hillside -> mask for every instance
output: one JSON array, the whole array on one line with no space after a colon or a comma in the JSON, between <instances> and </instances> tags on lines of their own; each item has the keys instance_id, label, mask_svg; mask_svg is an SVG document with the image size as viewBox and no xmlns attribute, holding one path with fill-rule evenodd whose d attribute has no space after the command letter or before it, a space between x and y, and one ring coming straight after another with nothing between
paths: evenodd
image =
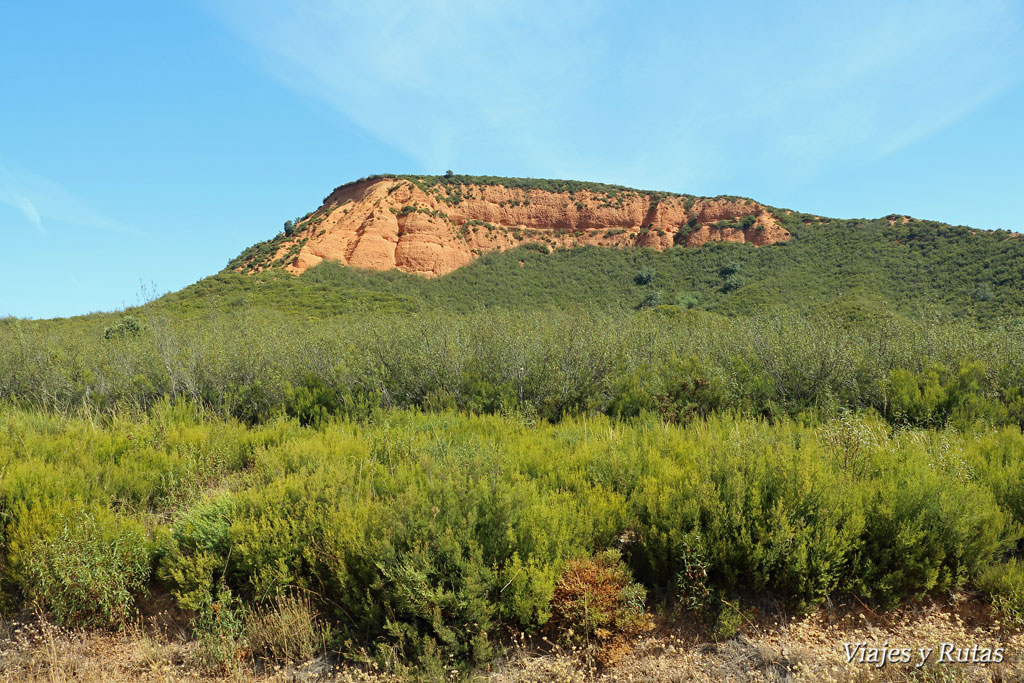
<instances>
[{"instance_id":1,"label":"hillside","mask_svg":"<svg viewBox=\"0 0 1024 683\"><path fill-rule=\"evenodd\" d=\"M749 199L727 197L705 198L570 181L537 181L526 179L456 176L433 177L377 176L340 186L327 197L319 209L288 225L281 236L245 251L228 267L242 272L257 272L276 266L298 275L326 259L373 270L395 269L426 276L443 275L468 264L484 253L509 249L528 243L543 243L552 248L589 245L609 247L650 247L660 251L676 245L700 246L709 242L726 241L766 245L788 240L790 235L767 208Z\"/></svg>"},{"instance_id":2,"label":"hillside","mask_svg":"<svg viewBox=\"0 0 1024 683\"><path fill-rule=\"evenodd\" d=\"M733 315L750 314L780 307L806 311L826 309L863 317L885 308L916 316L926 312L988 320L1019 315L1024 309L1024 288L1019 286L1024 266L1024 242L1016 232L979 230L898 215L872 219L831 219L732 197L709 199L578 182L455 176L451 178L374 177L343 186L331 193L321 208L290 225L288 232L247 249L220 273L161 299L156 306L187 310L230 309L253 306L320 317L355 311L477 310L495 308L523 310L573 306L613 311L672 304ZM370 218L369 227L389 225L390 239L351 227ZM371 259L370 243L386 244L378 262ZM635 226L631 228L593 228L597 220ZM410 255L417 251L433 260L414 262ZM557 201L563 214L543 203ZM769 235L786 239L768 245Z\"/></svg>"}]
</instances>

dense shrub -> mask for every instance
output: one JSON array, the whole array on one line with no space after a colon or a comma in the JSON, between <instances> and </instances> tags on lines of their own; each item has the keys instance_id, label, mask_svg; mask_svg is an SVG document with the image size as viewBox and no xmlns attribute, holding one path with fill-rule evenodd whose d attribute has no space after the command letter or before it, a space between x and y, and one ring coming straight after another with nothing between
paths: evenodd
<instances>
[{"instance_id":1,"label":"dense shrub","mask_svg":"<svg viewBox=\"0 0 1024 683\"><path fill-rule=\"evenodd\" d=\"M329 387L320 377L309 372L298 387L293 387L287 383L285 389L285 411L289 416L297 418L302 425L318 427L323 425L332 417L341 415L357 419L368 419L380 410L380 397L358 385L354 386Z\"/></svg>"},{"instance_id":2,"label":"dense shrub","mask_svg":"<svg viewBox=\"0 0 1024 683\"><path fill-rule=\"evenodd\" d=\"M784 595L803 605L828 596L846 576L849 561L855 554L863 526L857 502L847 482L829 474L829 464L817 455L812 445L799 450L774 440L766 442L758 432L733 434L730 445L687 452L676 451L673 464L665 463L633 498L638 507L640 541L635 552L646 580L668 591L670 578L692 570L695 548L700 548L700 560L706 567L708 583L729 594L765 590Z\"/></svg>"},{"instance_id":3,"label":"dense shrub","mask_svg":"<svg viewBox=\"0 0 1024 683\"><path fill-rule=\"evenodd\" d=\"M265 484L232 497L233 503L205 504L176 527L176 545L165 561L164 572L183 604L196 609L209 602L222 576L233 594L258 602L293 587L330 594L323 606L345 625L345 637L377 644L383 662L391 653L426 666L446 652L467 663L484 661L492 652L489 634L500 616L530 628L547 620L553 579L562 555L601 542L585 529L590 515L608 509L609 502L587 495L578 501L556 491L542 492L525 481L507 483L493 479L493 467L482 457L462 448L430 456L440 468L430 481L422 477L435 468L412 450L401 429L382 433L368 457L359 441L350 440L329 449L309 439L257 463L255 474ZM615 514L589 524L615 525ZM375 496L374 480L390 482ZM354 457L338 459L336 447ZM217 510L231 516L230 524Z\"/></svg>"},{"instance_id":4,"label":"dense shrub","mask_svg":"<svg viewBox=\"0 0 1024 683\"><path fill-rule=\"evenodd\" d=\"M163 401L193 404L254 425L284 413L316 427L330 417L374 418L379 408L406 407L486 413L519 412L553 420L576 414L627 414L616 395L638 373L644 380L634 387L650 410L664 410L660 396L671 391L677 379L673 358L693 357L705 378L716 380L714 408L773 418L789 415L812 420L832 418L844 409L874 408L896 425L1024 424L1024 352L1013 329L986 329L960 324L925 325L892 317L857 322L843 310L813 316L779 312L751 319L729 319L706 312L661 305L661 293L647 291L642 312L617 315L580 311L539 314L353 316L311 321L284 320L251 312L218 315L201 321L153 318L145 324L150 331L122 344L96 340L88 327L24 328L19 325L0 328L6 352L0 359L0 395L21 404L65 411L85 406L103 412L146 409Z\"/></svg>"},{"instance_id":5,"label":"dense shrub","mask_svg":"<svg viewBox=\"0 0 1024 683\"><path fill-rule=\"evenodd\" d=\"M145 532L132 520L114 516L102 509L83 509L72 504L58 506L56 510L45 505L22 509L18 522L12 531L11 564L17 568L24 592L50 613L58 624L72 626L122 627L135 613L135 597L145 589L150 575L150 554Z\"/></svg>"},{"instance_id":6,"label":"dense shrub","mask_svg":"<svg viewBox=\"0 0 1024 683\"><path fill-rule=\"evenodd\" d=\"M142 326L136 318L127 314L121 318L116 324L106 327L103 335L105 339L126 338L136 337L142 330Z\"/></svg>"},{"instance_id":7,"label":"dense shrub","mask_svg":"<svg viewBox=\"0 0 1024 683\"><path fill-rule=\"evenodd\" d=\"M620 380L611 390L611 399L604 412L616 417L636 417L646 412L657 414L665 420L673 422L686 422L696 417L705 417L722 408L726 402L726 392L719 379L709 374L709 369L702 366L695 356L689 356L683 359L671 358L660 373L648 367L637 368L634 373Z\"/></svg>"},{"instance_id":8,"label":"dense shrub","mask_svg":"<svg viewBox=\"0 0 1024 683\"><path fill-rule=\"evenodd\" d=\"M724 279L737 274L740 269L740 265L734 261L730 261L722 266L719 270L719 275Z\"/></svg>"},{"instance_id":9,"label":"dense shrub","mask_svg":"<svg viewBox=\"0 0 1024 683\"><path fill-rule=\"evenodd\" d=\"M633 383L613 385L622 419L565 416L556 425L512 413L493 416L384 410L372 420L325 420L314 431L285 416L251 428L180 405L160 404L152 412L100 422L0 407L0 505L7 602L34 597L66 623L116 625L130 615L155 553L158 581L192 614L201 661L212 669L228 669L251 655L274 661L307 652L323 637L329 648L370 658L397 671L410 664L432 672L456 662L464 670L490 659L504 628L538 634L574 619L572 595L642 593L627 579L626 566L655 603L666 599L699 615L710 630L726 634L749 598L769 594L798 610L849 592L880 608L904 598L976 585L999 597L1001 609L1014 610L1014 572L997 578L988 567L1018 553L1024 514L1024 441L1017 427L894 431L877 414L848 412L815 427L804 420L725 417L715 405L730 389L694 356L670 363L667 381L645 365ZM153 551L136 518L154 519ZM621 547L623 565L604 551Z\"/></svg>"},{"instance_id":10,"label":"dense shrub","mask_svg":"<svg viewBox=\"0 0 1024 683\"><path fill-rule=\"evenodd\" d=\"M741 275L737 273L733 273L724 278L721 288L721 292L725 293L729 293L741 288L746 284L745 278Z\"/></svg>"},{"instance_id":11,"label":"dense shrub","mask_svg":"<svg viewBox=\"0 0 1024 683\"><path fill-rule=\"evenodd\" d=\"M924 426L942 425L951 422L963 426L979 421L984 421L993 424L1005 424L1011 420L1009 410L993 391L986 392L981 388L986 382L984 365L979 362L965 362L955 373L940 365L932 365L917 374L900 368L891 371L889 380L890 390L889 416L897 423Z\"/></svg>"},{"instance_id":12,"label":"dense shrub","mask_svg":"<svg viewBox=\"0 0 1024 683\"><path fill-rule=\"evenodd\" d=\"M645 609L646 591L641 585L635 583L617 551L609 550L594 557L570 560L559 576L552 599L553 619L563 638L576 643L592 638L602 641L610 640L621 635L634 635L639 629Z\"/></svg>"},{"instance_id":13,"label":"dense shrub","mask_svg":"<svg viewBox=\"0 0 1024 683\"><path fill-rule=\"evenodd\" d=\"M662 305L663 301L663 297L661 291L655 290L646 294L637 307L639 309L653 308Z\"/></svg>"},{"instance_id":14,"label":"dense shrub","mask_svg":"<svg viewBox=\"0 0 1024 683\"><path fill-rule=\"evenodd\" d=\"M241 602L222 584L207 603L201 606L197 616L192 622L194 638L198 646L193 653L197 663L203 668L219 673L224 672L233 673L239 670L242 663L249 655L248 642L246 637L244 617L245 609Z\"/></svg>"},{"instance_id":15,"label":"dense shrub","mask_svg":"<svg viewBox=\"0 0 1024 683\"><path fill-rule=\"evenodd\" d=\"M159 570L161 578L169 583L178 602L185 609L201 612L209 609L214 602L218 588L224 584L225 559L231 548L230 530L231 520L234 515L235 498L228 493L198 504L176 520L169 542L164 549Z\"/></svg>"},{"instance_id":16,"label":"dense shrub","mask_svg":"<svg viewBox=\"0 0 1024 683\"><path fill-rule=\"evenodd\" d=\"M871 465L856 475L829 454L827 444L807 443L798 433L739 431L708 436L719 447L681 447L671 464L665 463L631 499L636 503L640 539L633 554L648 585L662 585L668 575L692 575L695 562L706 572L708 584L728 594L765 590L787 596L798 605L812 605L842 587L883 604L936 589L955 589L1020 536L1019 528L1009 522L990 491L966 479L950 487L950 480L963 476L964 462L955 458L938 461L921 443L899 442L899 456L882 444L870 453Z\"/></svg>"},{"instance_id":17,"label":"dense shrub","mask_svg":"<svg viewBox=\"0 0 1024 683\"><path fill-rule=\"evenodd\" d=\"M1006 622L1017 628L1024 627L1024 568L1015 557L1002 564L994 564L988 567L978 575L977 581L978 587L988 595L994 607L999 611Z\"/></svg>"},{"instance_id":18,"label":"dense shrub","mask_svg":"<svg viewBox=\"0 0 1024 683\"><path fill-rule=\"evenodd\" d=\"M644 286L652 283L655 277L655 273L653 269L649 267L644 267L638 271L634 277L634 282L638 285Z\"/></svg>"},{"instance_id":19,"label":"dense shrub","mask_svg":"<svg viewBox=\"0 0 1024 683\"><path fill-rule=\"evenodd\" d=\"M686 309L692 309L696 307L699 302L700 298L699 294L691 291L678 292L673 298L672 305L679 306Z\"/></svg>"},{"instance_id":20,"label":"dense shrub","mask_svg":"<svg viewBox=\"0 0 1024 683\"><path fill-rule=\"evenodd\" d=\"M1019 538L1020 530L1008 522L1006 514L997 506L991 493L983 487L964 480L954 487L949 485L950 479L958 474L955 469L921 454L913 460L915 467L900 466L877 480L872 505L863 509L864 527L862 538L862 553L853 576L848 577L848 586L854 592L888 606L907 596L919 596L934 590L958 590L987 563Z\"/></svg>"}]
</instances>

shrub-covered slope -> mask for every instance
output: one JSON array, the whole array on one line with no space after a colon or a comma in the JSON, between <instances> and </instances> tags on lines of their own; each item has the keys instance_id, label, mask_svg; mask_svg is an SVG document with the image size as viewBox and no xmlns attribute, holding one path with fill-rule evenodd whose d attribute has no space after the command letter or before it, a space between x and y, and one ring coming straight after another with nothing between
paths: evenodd
<instances>
[{"instance_id":1,"label":"shrub-covered slope","mask_svg":"<svg viewBox=\"0 0 1024 683\"><path fill-rule=\"evenodd\" d=\"M667 249L581 247L566 249L531 243L506 252L491 252L444 276L428 279L394 270L381 272L348 267L326 260L295 278L276 268L252 276L226 271L164 298L159 304L181 309L229 308L254 305L321 316L356 310L406 311L432 309L464 311L492 308L525 309L576 306L609 310L633 309L642 306L679 305L732 314L750 313L780 306L805 310L840 307L851 315L869 315L882 306L913 314L928 310L987 319L1024 312L1024 241L1017 233L978 230L898 217L869 220L825 220L802 214L778 212L782 224L793 236L789 241L763 247L723 242L696 248L678 246Z\"/></svg>"}]
</instances>

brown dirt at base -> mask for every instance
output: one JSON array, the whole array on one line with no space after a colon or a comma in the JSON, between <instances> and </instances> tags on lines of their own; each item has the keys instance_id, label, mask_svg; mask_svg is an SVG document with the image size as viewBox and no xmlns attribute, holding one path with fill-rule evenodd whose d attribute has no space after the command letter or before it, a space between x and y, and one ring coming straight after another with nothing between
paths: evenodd
<instances>
[{"instance_id":1,"label":"brown dirt at base","mask_svg":"<svg viewBox=\"0 0 1024 683\"><path fill-rule=\"evenodd\" d=\"M779 610L751 610L739 636L717 643L686 618L658 619L658 625L630 643L612 668L598 669L585 649L567 650L558 646L513 638L504 655L484 670L470 675L467 680L500 683L609 681L831 681L835 682L890 681L1024 681L1024 639L1019 630L1007 628L976 598L956 595L947 601L927 601L879 614L859 604L825 606L806 616L792 617ZM34 619L28 623L0 622L0 681L267 681L361 681L381 683L403 679L336 663L327 658L262 670L247 662L228 672L204 672L195 667L195 644L158 630L135 627L120 633L75 632L60 629ZM844 643L861 643L879 647L935 648L930 661L921 670L910 664L888 664L882 667L845 660ZM953 643L957 648L1004 647L1005 657L1001 664L937 663L941 643Z\"/></svg>"}]
</instances>

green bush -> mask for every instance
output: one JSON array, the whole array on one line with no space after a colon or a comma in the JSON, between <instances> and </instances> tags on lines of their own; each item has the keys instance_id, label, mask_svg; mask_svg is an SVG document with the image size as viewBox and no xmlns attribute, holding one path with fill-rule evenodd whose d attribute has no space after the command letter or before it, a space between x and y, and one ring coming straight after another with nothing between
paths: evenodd
<instances>
[{"instance_id":1,"label":"green bush","mask_svg":"<svg viewBox=\"0 0 1024 683\"><path fill-rule=\"evenodd\" d=\"M864 527L860 558L848 584L856 593L886 606L893 606L901 598L923 595L932 591L951 591L963 588L971 577L995 556L1004 550L1020 536L1020 531L997 505L991 492L967 481L951 488L948 481L957 474L943 466L928 467L926 457L920 457L915 468L902 468L876 483L873 504L863 510Z\"/></svg>"},{"instance_id":2,"label":"green bush","mask_svg":"<svg viewBox=\"0 0 1024 683\"><path fill-rule=\"evenodd\" d=\"M634 281L637 285L644 286L652 283L655 277L655 273L653 269L649 267L644 267L638 271L634 277Z\"/></svg>"},{"instance_id":3,"label":"green bush","mask_svg":"<svg viewBox=\"0 0 1024 683\"><path fill-rule=\"evenodd\" d=\"M250 652L245 632L245 608L226 586L221 585L205 604L201 605L196 618L192 620L193 636L199 645L194 652L197 665L212 671L233 673L238 670Z\"/></svg>"},{"instance_id":4,"label":"green bush","mask_svg":"<svg viewBox=\"0 0 1024 683\"><path fill-rule=\"evenodd\" d=\"M677 598L679 607L706 618L714 600L714 595L708 581L708 564L702 541L698 532L694 532L682 542L683 550L680 563L682 568L676 575Z\"/></svg>"},{"instance_id":5,"label":"green bush","mask_svg":"<svg viewBox=\"0 0 1024 683\"><path fill-rule=\"evenodd\" d=\"M723 282L721 288L721 293L729 293L741 288L746 284L745 278L737 273L733 273L726 277Z\"/></svg>"},{"instance_id":6,"label":"green bush","mask_svg":"<svg viewBox=\"0 0 1024 683\"><path fill-rule=\"evenodd\" d=\"M721 278L726 279L739 273L740 265L734 261L730 261L722 266L719 270L719 274Z\"/></svg>"},{"instance_id":7,"label":"green bush","mask_svg":"<svg viewBox=\"0 0 1024 683\"><path fill-rule=\"evenodd\" d=\"M1020 534L987 488L965 479L950 487L951 478L964 476L964 463L953 459L937 462L927 448L901 443L901 456L888 450L870 454L871 465L858 475L844 468L825 448L794 433L789 439L781 433L773 437L754 431L711 436L711 442L735 444L713 448L680 444L671 461L663 464L630 499L636 510L639 539L633 555L642 578L650 585L666 586L666 577L693 572L695 539L700 539L700 563L706 568L708 585L730 596L763 589L786 597L798 607L813 605L843 586L883 605L931 591L960 589L983 564L1013 543ZM795 449L791 439L799 439L801 446Z\"/></svg>"},{"instance_id":8,"label":"green bush","mask_svg":"<svg viewBox=\"0 0 1024 683\"><path fill-rule=\"evenodd\" d=\"M230 529L236 503L233 496L226 494L198 504L176 520L170 540L162 555L158 571L161 579L170 584L172 591L180 606L189 610L200 612L213 604L218 585L223 585L227 558L231 548Z\"/></svg>"},{"instance_id":9,"label":"green bush","mask_svg":"<svg viewBox=\"0 0 1024 683\"><path fill-rule=\"evenodd\" d=\"M709 372L709 368L703 366L696 356L691 355L683 359L672 358L667 365L668 382L659 396L659 409L663 418L675 422L686 422L695 417L706 417L724 408L728 399L726 390L719 378Z\"/></svg>"},{"instance_id":10,"label":"green bush","mask_svg":"<svg viewBox=\"0 0 1024 683\"><path fill-rule=\"evenodd\" d=\"M1017 558L1012 558L1005 563L991 565L980 572L976 580L977 587L988 595L994 608L1000 612L1005 622L1016 628L1024 627L1024 565L1018 563Z\"/></svg>"},{"instance_id":11,"label":"green bush","mask_svg":"<svg viewBox=\"0 0 1024 683\"><path fill-rule=\"evenodd\" d=\"M126 315L121 318L116 324L106 327L103 335L105 339L120 339L136 337L142 332L142 325L134 316Z\"/></svg>"},{"instance_id":12,"label":"green bush","mask_svg":"<svg viewBox=\"0 0 1024 683\"><path fill-rule=\"evenodd\" d=\"M636 308L640 309L653 308L662 305L663 300L662 293L657 290L647 293Z\"/></svg>"},{"instance_id":13,"label":"green bush","mask_svg":"<svg viewBox=\"0 0 1024 683\"><path fill-rule=\"evenodd\" d=\"M357 386L336 388L330 387L319 377L311 373L305 376L298 387L292 387L289 383L285 388L285 411L289 416L297 418L303 426L321 427L333 416L344 416L356 419L368 419L380 410L380 397Z\"/></svg>"},{"instance_id":14,"label":"green bush","mask_svg":"<svg viewBox=\"0 0 1024 683\"><path fill-rule=\"evenodd\" d=\"M259 603L290 589L326 591L328 614L343 626L339 638L370 644L380 653L400 653L399 661L429 665L441 652L467 664L485 661L494 651L490 634L503 619L530 630L548 620L555 576L565 554L607 542L621 523L621 504L584 491L574 494L541 487L521 474L494 479L491 459L474 448L436 445L394 423L380 431L368 455L364 439L342 438L329 427L330 449L315 434L255 462L251 489L198 506L175 525L174 544L161 569L183 606L202 610L222 578L234 596ZM375 494L376 481L387 486Z\"/></svg>"},{"instance_id":15,"label":"green bush","mask_svg":"<svg viewBox=\"0 0 1024 683\"><path fill-rule=\"evenodd\" d=\"M696 307L699 302L700 298L698 293L690 291L680 292L673 297L672 304L687 309L692 309Z\"/></svg>"},{"instance_id":16,"label":"green bush","mask_svg":"<svg viewBox=\"0 0 1024 683\"><path fill-rule=\"evenodd\" d=\"M951 422L963 427L982 420L991 424L1006 424L1010 419L1009 409L995 396L990 396L981 388L986 382L984 365L979 362L964 362L956 373L941 365L932 365L918 373L899 368L891 371L889 377L890 394L889 417L897 423L919 426L936 426Z\"/></svg>"},{"instance_id":17,"label":"green bush","mask_svg":"<svg viewBox=\"0 0 1024 683\"><path fill-rule=\"evenodd\" d=\"M737 636L740 632L745 620L745 616L738 604L732 602L722 601L715 620L711 633L712 637L718 641L728 640Z\"/></svg>"},{"instance_id":18,"label":"green bush","mask_svg":"<svg viewBox=\"0 0 1024 683\"><path fill-rule=\"evenodd\" d=\"M704 546L710 581L728 594L766 589L788 597L799 605L815 603L831 593L839 585L862 528L847 488L830 476L823 464L807 451L786 450L774 456L764 445L747 443L743 451L731 449L715 462L706 463L708 484L694 482L678 488L678 496L691 496L692 501L666 518L652 520L654 530L663 528L665 523L680 513L694 516L677 526L678 540L669 545L669 565L673 574L685 570L691 556L689 531L697 532ZM750 459L751 446L758 455Z\"/></svg>"},{"instance_id":19,"label":"green bush","mask_svg":"<svg viewBox=\"0 0 1024 683\"><path fill-rule=\"evenodd\" d=\"M135 598L146 589L150 573L150 554L146 534L138 524L127 519L115 517L103 510L61 505L55 509L42 506L22 509L18 522L12 534L21 550L15 558L24 591L50 613L58 625L121 628L136 613Z\"/></svg>"}]
</instances>

